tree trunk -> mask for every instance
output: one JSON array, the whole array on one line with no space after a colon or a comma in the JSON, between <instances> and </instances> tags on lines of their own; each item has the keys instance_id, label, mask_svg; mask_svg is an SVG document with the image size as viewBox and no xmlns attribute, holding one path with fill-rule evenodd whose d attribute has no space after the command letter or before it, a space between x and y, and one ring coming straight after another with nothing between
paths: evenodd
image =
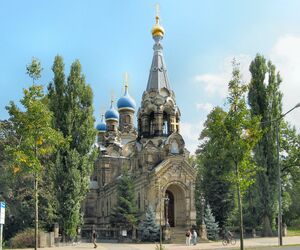
<instances>
[{"instance_id":1,"label":"tree trunk","mask_svg":"<svg viewBox=\"0 0 300 250\"><path fill-rule=\"evenodd\" d=\"M238 165L236 163L236 169L237 187L238 202L239 214L239 219L240 239L240 249L243 250L244 250L244 245L243 238L244 240L243 231L243 221L242 204L240 188L239 177Z\"/></svg>"},{"instance_id":2,"label":"tree trunk","mask_svg":"<svg viewBox=\"0 0 300 250\"><path fill-rule=\"evenodd\" d=\"M34 186L35 202L35 250L37 250L38 246L38 175L39 174L35 173L34 182Z\"/></svg>"},{"instance_id":3,"label":"tree trunk","mask_svg":"<svg viewBox=\"0 0 300 250\"><path fill-rule=\"evenodd\" d=\"M272 237L273 235L273 234L270 221L269 216L266 214L265 214L262 219L262 236L265 237Z\"/></svg>"}]
</instances>

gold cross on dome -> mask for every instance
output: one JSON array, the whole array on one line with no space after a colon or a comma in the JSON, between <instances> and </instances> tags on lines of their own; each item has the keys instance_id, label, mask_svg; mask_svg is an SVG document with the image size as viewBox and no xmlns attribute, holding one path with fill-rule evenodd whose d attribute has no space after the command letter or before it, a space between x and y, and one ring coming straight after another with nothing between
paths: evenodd
<instances>
[{"instance_id":1,"label":"gold cross on dome","mask_svg":"<svg viewBox=\"0 0 300 250\"><path fill-rule=\"evenodd\" d=\"M172 123L171 121L171 125L174 127L174 131L176 131L177 133L178 129L179 122L177 122L176 117L174 117Z\"/></svg>"},{"instance_id":2,"label":"gold cross on dome","mask_svg":"<svg viewBox=\"0 0 300 250\"><path fill-rule=\"evenodd\" d=\"M111 94L111 107L113 105L114 101L114 91L112 89Z\"/></svg>"},{"instance_id":3,"label":"gold cross on dome","mask_svg":"<svg viewBox=\"0 0 300 250\"><path fill-rule=\"evenodd\" d=\"M159 17L160 11L160 6L157 2L155 6L156 12L156 17L160 18Z\"/></svg>"},{"instance_id":4,"label":"gold cross on dome","mask_svg":"<svg viewBox=\"0 0 300 250\"><path fill-rule=\"evenodd\" d=\"M125 89L129 88L128 87L128 73L126 72L124 73L124 77Z\"/></svg>"}]
</instances>

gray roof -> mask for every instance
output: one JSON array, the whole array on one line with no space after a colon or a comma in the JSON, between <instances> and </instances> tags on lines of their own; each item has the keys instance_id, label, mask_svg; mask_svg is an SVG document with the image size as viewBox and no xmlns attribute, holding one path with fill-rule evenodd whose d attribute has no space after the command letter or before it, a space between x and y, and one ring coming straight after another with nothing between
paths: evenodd
<instances>
[{"instance_id":1,"label":"gray roof","mask_svg":"<svg viewBox=\"0 0 300 250\"><path fill-rule=\"evenodd\" d=\"M153 48L154 52L153 56L152 63L148 80L147 89L147 91L151 89L159 90L162 88L166 88L171 91L170 87L167 74L166 64L165 64L163 55L162 51L163 49L162 45L158 42L157 41Z\"/></svg>"}]
</instances>

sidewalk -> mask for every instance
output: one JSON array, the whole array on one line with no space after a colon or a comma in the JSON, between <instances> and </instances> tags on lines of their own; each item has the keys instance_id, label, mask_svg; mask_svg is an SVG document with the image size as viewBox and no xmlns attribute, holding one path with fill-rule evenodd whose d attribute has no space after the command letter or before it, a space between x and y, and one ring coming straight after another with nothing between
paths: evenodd
<instances>
[{"instance_id":1,"label":"sidewalk","mask_svg":"<svg viewBox=\"0 0 300 250\"><path fill-rule=\"evenodd\" d=\"M195 246L186 246L183 244L164 244L167 250L181 250L188 249L193 250L216 249L226 249L239 248L239 241L237 240L236 246L223 246L221 241L208 243L200 243ZM103 243L99 242L97 250L155 250L155 244L134 244L112 243ZM244 242L245 248L250 247L261 247L274 246L278 246L278 237L273 237L271 238L259 238L245 239ZM79 250L94 249L92 243L83 243L72 246L70 246L47 248L40 248L46 250L72 250L70 249ZM300 236L295 236L291 237L283 237L283 245L299 245L300 250ZM29 249L21 249L24 250L30 250Z\"/></svg>"}]
</instances>

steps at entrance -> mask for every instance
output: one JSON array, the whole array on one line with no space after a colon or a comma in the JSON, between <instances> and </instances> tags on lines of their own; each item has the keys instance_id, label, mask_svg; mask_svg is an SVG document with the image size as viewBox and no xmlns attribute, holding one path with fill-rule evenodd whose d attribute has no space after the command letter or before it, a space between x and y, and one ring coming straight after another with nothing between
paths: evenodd
<instances>
[{"instance_id":1,"label":"steps at entrance","mask_svg":"<svg viewBox=\"0 0 300 250\"><path fill-rule=\"evenodd\" d=\"M176 226L178 227L171 227L171 243L176 243L181 244L179 243L184 244L185 242L185 234L187 229L184 227L180 227Z\"/></svg>"}]
</instances>

